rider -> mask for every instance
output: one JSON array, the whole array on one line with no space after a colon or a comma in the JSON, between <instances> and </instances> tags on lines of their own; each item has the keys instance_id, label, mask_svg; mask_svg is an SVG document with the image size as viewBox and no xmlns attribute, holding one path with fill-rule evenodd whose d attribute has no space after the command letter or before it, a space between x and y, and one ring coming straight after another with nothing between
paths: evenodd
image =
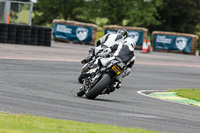
<instances>
[{"instance_id":1,"label":"rider","mask_svg":"<svg viewBox=\"0 0 200 133\"><path fill-rule=\"evenodd\" d=\"M96 47L101 47L101 49L105 49L103 48L106 47L108 48L115 44L118 44L124 41L124 38L125 40L128 36L128 31L125 29L119 29L116 34L111 34L109 33L105 35L96 42ZM83 64L87 63L93 59L91 58L95 56L95 48L91 48L89 51L89 53L88 57L82 60L81 63Z\"/></svg>"},{"instance_id":2,"label":"rider","mask_svg":"<svg viewBox=\"0 0 200 133\"><path fill-rule=\"evenodd\" d=\"M108 62L114 59L118 60L119 61L123 64L124 68L124 71L115 77L115 81L113 83L113 87L108 90L109 91L105 93L109 93L112 92L116 89L114 88L119 89L121 86L122 78L123 78L129 75L131 71L132 66L134 65L135 57L134 53L134 49L136 45L136 43L134 39L130 37L127 37L122 43L116 44L115 44L109 48L107 48L102 51L100 56L94 63L91 67L97 68L95 67L98 66L100 60L101 64L105 59L105 62Z\"/></svg>"},{"instance_id":3,"label":"rider","mask_svg":"<svg viewBox=\"0 0 200 133\"><path fill-rule=\"evenodd\" d=\"M116 44L110 47L111 48L107 48L102 52L101 56L105 57L110 53L114 53L112 57L109 58L115 58L119 60L120 62L124 63L126 67L125 68L124 72L120 74L116 77L117 81L115 82L114 87L118 89L119 88L121 87L122 78L123 78L129 75L131 71L132 65L133 67L135 59L134 50L135 46L136 48L136 44L135 40L130 37L126 38L122 44ZM112 91L114 91L113 89ZM107 52L104 52L105 51Z\"/></svg>"}]
</instances>

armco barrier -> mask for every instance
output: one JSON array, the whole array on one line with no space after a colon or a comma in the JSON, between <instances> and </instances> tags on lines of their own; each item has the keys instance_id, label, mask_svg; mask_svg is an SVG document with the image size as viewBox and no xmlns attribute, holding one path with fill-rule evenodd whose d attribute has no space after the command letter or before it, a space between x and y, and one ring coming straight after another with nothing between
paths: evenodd
<instances>
[{"instance_id":1,"label":"armco barrier","mask_svg":"<svg viewBox=\"0 0 200 133\"><path fill-rule=\"evenodd\" d=\"M51 33L52 29L48 27L36 26L21 25L13 24L8 24L0 23L0 43L20 44L32 45L41 46L51 46Z\"/></svg>"},{"instance_id":2,"label":"armco barrier","mask_svg":"<svg viewBox=\"0 0 200 133\"><path fill-rule=\"evenodd\" d=\"M96 40L97 36L96 35L97 29L98 31L98 26L94 24L84 23L73 21L66 20L68 21L63 20L59 20L55 19L56 20L53 20L54 29L53 33L53 37L55 41L62 41L75 43L88 44L94 44Z\"/></svg>"},{"instance_id":3,"label":"armco barrier","mask_svg":"<svg viewBox=\"0 0 200 133\"><path fill-rule=\"evenodd\" d=\"M108 25L110 26L105 26L103 27L104 31L104 34L111 33L116 33L118 29L123 28L127 30L129 34L129 37L132 37L136 42L136 49L142 49L143 39L146 39L147 38L148 30L149 29L137 27L124 27L116 25Z\"/></svg>"},{"instance_id":4,"label":"armco barrier","mask_svg":"<svg viewBox=\"0 0 200 133\"><path fill-rule=\"evenodd\" d=\"M153 51L166 52L172 53L189 54L194 55L196 54L196 50L198 41L198 37L197 35L187 34L181 33L169 32L153 31Z\"/></svg>"}]
</instances>

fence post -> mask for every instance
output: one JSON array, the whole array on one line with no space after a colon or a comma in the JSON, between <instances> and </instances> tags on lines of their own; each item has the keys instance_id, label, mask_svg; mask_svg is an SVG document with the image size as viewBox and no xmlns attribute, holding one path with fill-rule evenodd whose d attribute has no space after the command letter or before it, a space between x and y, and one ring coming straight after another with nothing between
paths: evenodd
<instances>
[{"instance_id":1,"label":"fence post","mask_svg":"<svg viewBox=\"0 0 200 133\"><path fill-rule=\"evenodd\" d=\"M6 17L8 17L8 13L10 13L10 1L5 1L5 5L4 14L4 23L7 23L8 18Z\"/></svg>"},{"instance_id":2,"label":"fence post","mask_svg":"<svg viewBox=\"0 0 200 133\"><path fill-rule=\"evenodd\" d=\"M10 14L8 12L7 14L7 18L6 23L9 24L9 18Z\"/></svg>"},{"instance_id":3,"label":"fence post","mask_svg":"<svg viewBox=\"0 0 200 133\"><path fill-rule=\"evenodd\" d=\"M30 6L30 11L29 24L31 27L32 23L32 15L33 7L33 3L31 3Z\"/></svg>"}]
</instances>

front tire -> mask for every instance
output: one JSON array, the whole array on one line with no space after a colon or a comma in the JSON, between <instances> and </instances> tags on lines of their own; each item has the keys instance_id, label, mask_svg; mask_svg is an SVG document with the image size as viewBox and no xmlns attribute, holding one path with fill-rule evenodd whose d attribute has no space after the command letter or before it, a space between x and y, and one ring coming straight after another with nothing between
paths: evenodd
<instances>
[{"instance_id":1,"label":"front tire","mask_svg":"<svg viewBox=\"0 0 200 133\"><path fill-rule=\"evenodd\" d=\"M78 79L79 83L81 83L82 85L84 77L82 73L81 73Z\"/></svg>"},{"instance_id":2,"label":"front tire","mask_svg":"<svg viewBox=\"0 0 200 133\"><path fill-rule=\"evenodd\" d=\"M89 71L88 64L83 68L83 69L79 77L78 78L79 83L83 84L81 83L83 83L83 79L84 79L83 73Z\"/></svg>"},{"instance_id":3,"label":"front tire","mask_svg":"<svg viewBox=\"0 0 200 133\"><path fill-rule=\"evenodd\" d=\"M98 95L102 93L103 91L111 81L111 79L110 75L106 74L104 74L98 83L85 94L86 98L91 99L95 99Z\"/></svg>"}]
</instances>

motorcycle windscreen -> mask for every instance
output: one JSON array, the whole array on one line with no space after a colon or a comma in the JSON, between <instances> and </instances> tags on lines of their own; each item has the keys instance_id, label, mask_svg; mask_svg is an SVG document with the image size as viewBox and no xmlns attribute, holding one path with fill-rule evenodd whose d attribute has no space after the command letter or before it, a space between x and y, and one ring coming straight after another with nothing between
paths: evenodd
<instances>
[{"instance_id":1,"label":"motorcycle windscreen","mask_svg":"<svg viewBox=\"0 0 200 133\"><path fill-rule=\"evenodd\" d=\"M102 65L104 66L108 65L106 64L115 58L113 57L109 57L111 58L101 58L100 60Z\"/></svg>"}]
</instances>

